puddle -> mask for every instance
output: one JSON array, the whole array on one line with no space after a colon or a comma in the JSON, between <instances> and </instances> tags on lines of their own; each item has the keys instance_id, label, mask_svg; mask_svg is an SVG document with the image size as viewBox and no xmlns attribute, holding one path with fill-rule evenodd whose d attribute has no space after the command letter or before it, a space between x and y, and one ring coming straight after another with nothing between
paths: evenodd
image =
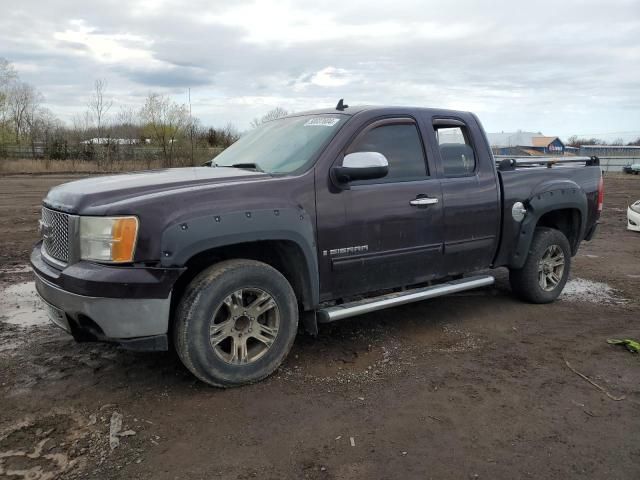
<instances>
[{"instance_id":1,"label":"puddle","mask_svg":"<svg viewBox=\"0 0 640 480\"><path fill-rule=\"evenodd\" d=\"M584 279L577 278L569 281L566 284L560 298L565 301L586 302L598 304L617 304L624 303L625 300L617 296L617 292L607 284Z\"/></svg>"},{"instance_id":2,"label":"puddle","mask_svg":"<svg viewBox=\"0 0 640 480\"><path fill-rule=\"evenodd\" d=\"M34 282L22 282L3 288L0 292L0 322L2 322L25 327L47 325L49 322L47 315L42 303L36 293Z\"/></svg>"},{"instance_id":3,"label":"puddle","mask_svg":"<svg viewBox=\"0 0 640 480\"><path fill-rule=\"evenodd\" d=\"M77 413L58 410L46 416L38 418L30 416L14 423L0 433L0 474L13 478L22 478L32 480L52 480L72 471L78 475L87 464L88 456L94 448L102 438L98 438L98 425L93 424Z\"/></svg>"}]
</instances>

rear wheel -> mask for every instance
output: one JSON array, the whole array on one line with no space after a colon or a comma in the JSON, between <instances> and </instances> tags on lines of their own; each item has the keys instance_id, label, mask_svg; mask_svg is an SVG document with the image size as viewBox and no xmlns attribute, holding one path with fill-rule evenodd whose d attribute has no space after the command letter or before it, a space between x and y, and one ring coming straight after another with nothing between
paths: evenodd
<instances>
[{"instance_id":1,"label":"rear wheel","mask_svg":"<svg viewBox=\"0 0 640 480\"><path fill-rule=\"evenodd\" d=\"M259 381L275 371L289 352L297 333L298 313L296 297L290 285L282 274L270 266L260 262L249 260L231 260L219 263L203 271L189 284L177 309L174 339L178 355L187 368L202 381L214 386L231 387Z\"/></svg>"},{"instance_id":2,"label":"rear wheel","mask_svg":"<svg viewBox=\"0 0 640 480\"><path fill-rule=\"evenodd\" d=\"M512 290L519 298L532 303L549 303L555 300L563 290L569 275L571 262L571 252L568 240L562 232L551 228L539 227L535 232L525 264L521 269L511 269L509 278Z\"/></svg>"}]
</instances>

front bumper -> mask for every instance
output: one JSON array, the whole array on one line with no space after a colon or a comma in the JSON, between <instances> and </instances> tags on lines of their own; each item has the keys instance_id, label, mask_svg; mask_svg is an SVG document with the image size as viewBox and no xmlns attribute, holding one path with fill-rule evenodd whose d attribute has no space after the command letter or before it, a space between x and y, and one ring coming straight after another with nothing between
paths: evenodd
<instances>
[{"instance_id":1,"label":"front bumper","mask_svg":"<svg viewBox=\"0 0 640 480\"><path fill-rule=\"evenodd\" d=\"M628 208L627 213L627 226L628 230L640 232L640 214Z\"/></svg>"},{"instance_id":2,"label":"front bumper","mask_svg":"<svg viewBox=\"0 0 640 480\"><path fill-rule=\"evenodd\" d=\"M107 341L116 342L133 349L167 350L168 346L167 337L171 304L171 288L183 269L158 269L104 266L88 262L80 262L58 271L43 259L39 243L32 252L31 262L35 275L36 290L47 305L49 316L53 323L70 333L79 341Z\"/></svg>"}]
</instances>

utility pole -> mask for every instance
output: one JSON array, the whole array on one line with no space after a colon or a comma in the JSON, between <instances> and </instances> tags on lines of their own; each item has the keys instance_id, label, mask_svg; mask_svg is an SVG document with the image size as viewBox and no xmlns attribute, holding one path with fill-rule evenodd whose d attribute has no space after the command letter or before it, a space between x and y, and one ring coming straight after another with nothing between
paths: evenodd
<instances>
[{"instance_id":1,"label":"utility pole","mask_svg":"<svg viewBox=\"0 0 640 480\"><path fill-rule=\"evenodd\" d=\"M193 135L193 131L192 110L191 101L190 90L190 86L188 89L189 117L190 138L191 148L191 166L195 165L194 164L194 154Z\"/></svg>"}]
</instances>

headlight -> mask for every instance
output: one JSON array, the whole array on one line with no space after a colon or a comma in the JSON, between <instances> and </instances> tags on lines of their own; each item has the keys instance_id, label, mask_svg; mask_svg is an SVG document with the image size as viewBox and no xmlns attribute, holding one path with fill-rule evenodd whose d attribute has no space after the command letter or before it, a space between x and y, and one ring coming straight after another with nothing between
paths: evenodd
<instances>
[{"instance_id":1,"label":"headlight","mask_svg":"<svg viewBox=\"0 0 640 480\"><path fill-rule=\"evenodd\" d=\"M121 263L133 261L138 229L138 218L131 216L125 217L80 217L80 255L83 260L91 260L100 262Z\"/></svg>"},{"instance_id":2,"label":"headlight","mask_svg":"<svg viewBox=\"0 0 640 480\"><path fill-rule=\"evenodd\" d=\"M629 206L630 209L635 212L640 214L640 201L638 201L633 204Z\"/></svg>"}]
</instances>

